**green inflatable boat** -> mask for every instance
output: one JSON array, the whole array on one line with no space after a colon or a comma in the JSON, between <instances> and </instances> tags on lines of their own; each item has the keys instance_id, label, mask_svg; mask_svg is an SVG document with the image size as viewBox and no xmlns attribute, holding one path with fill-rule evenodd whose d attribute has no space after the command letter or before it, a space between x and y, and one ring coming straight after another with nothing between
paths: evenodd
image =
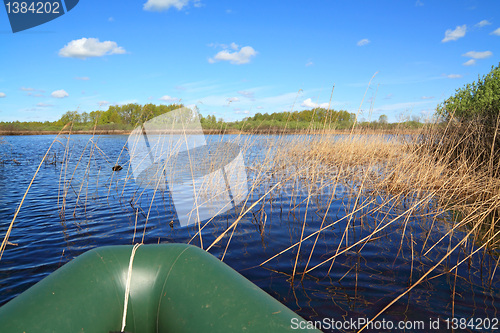
<instances>
[{"instance_id":1,"label":"green inflatable boat","mask_svg":"<svg viewBox=\"0 0 500 333\"><path fill-rule=\"evenodd\" d=\"M232 269L208 253L196 247L184 244L166 244L162 245L144 245L133 250L132 246L108 246L89 251L70 262L0 308L0 333L36 333L45 332L68 333L76 332L105 333L122 331L124 308L126 303L125 332L139 333L160 332L256 332L260 333L293 331L291 323L304 320Z\"/></svg>"}]
</instances>

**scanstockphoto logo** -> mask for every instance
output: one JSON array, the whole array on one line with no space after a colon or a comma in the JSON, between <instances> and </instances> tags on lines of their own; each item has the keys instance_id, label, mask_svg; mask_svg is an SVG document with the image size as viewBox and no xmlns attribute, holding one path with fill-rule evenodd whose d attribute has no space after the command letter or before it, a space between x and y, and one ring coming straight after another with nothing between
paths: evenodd
<instances>
[{"instance_id":1,"label":"scanstockphoto logo","mask_svg":"<svg viewBox=\"0 0 500 333\"><path fill-rule=\"evenodd\" d=\"M79 0L60 0L44 1L36 0L16 1L4 0L4 3L10 23L13 33L25 30L45 23L55 19L63 15L73 9L78 4Z\"/></svg>"},{"instance_id":2,"label":"scanstockphoto logo","mask_svg":"<svg viewBox=\"0 0 500 333\"><path fill-rule=\"evenodd\" d=\"M191 225L211 218L233 208L245 199L248 193L246 171L242 152L238 144L232 142L222 141L214 143L208 142L203 134L197 110L184 107L156 117L135 128L128 138L127 144L133 176L138 186L146 189L161 190L170 190L176 212L181 226Z\"/></svg>"}]
</instances>

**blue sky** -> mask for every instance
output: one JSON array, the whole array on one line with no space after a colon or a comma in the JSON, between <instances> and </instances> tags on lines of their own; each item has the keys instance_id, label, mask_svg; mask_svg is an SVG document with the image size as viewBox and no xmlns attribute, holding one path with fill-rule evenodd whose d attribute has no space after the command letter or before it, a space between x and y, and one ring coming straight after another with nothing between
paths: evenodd
<instances>
[{"instance_id":1,"label":"blue sky","mask_svg":"<svg viewBox=\"0 0 500 333\"><path fill-rule=\"evenodd\" d=\"M459 0L299 1L143 0L139 1L81 0L75 8L59 18L23 32L12 33L5 8L0 8L0 121L56 120L67 110L91 111L107 109L109 105L131 102L165 104L180 102L189 105L196 104L204 115L213 114L226 120L236 120L257 113L310 109L328 105L332 88L335 83L331 107L360 113L361 118L374 120L385 113L393 123L411 115L429 118L437 105L465 84L490 71L500 60L500 0Z\"/></svg>"}]
</instances>

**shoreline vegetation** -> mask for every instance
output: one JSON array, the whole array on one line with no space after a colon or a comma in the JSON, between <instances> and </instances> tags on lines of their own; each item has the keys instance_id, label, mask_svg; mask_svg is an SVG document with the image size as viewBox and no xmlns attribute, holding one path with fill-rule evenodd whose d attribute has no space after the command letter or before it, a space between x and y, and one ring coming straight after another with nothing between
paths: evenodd
<instances>
[{"instance_id":1,"label":"shoreline vegetation","mask_svg":"<svg viewBox=\"0 0 500 333\"><path fill-rule=\"evenodd\" d=\"M388 123L386 115L381 115L378 120L370 121L358 121L356 114L341 110L333 110L321 108L290 112L283 112L268 114L257 113L251 117L247 117L240 121L229 122L211 115L205 117L196 109L204 134L321 134L325 133L336 134L350 133L354 129L358 132L395 134L404 131L415 131L425 126L418 117L408 118L398 123ZM80 112L76 111L67 111L59 120L52 122L18 122L0 122L0 135L25 135L58 134L65 125L72 124L61 133L106 135L111 134L127 135L140 124L170 111L183 107L183 104L160 105L148 104L144 105L136 104L127 104L119 106L111 106L105 111Z\"/></svg>"},{"instance_id":2,"label":"shoreline vegetation","mask_svg":"<svg viewBox=\"0 0 500 333\"><path fill-rule=\"evenodd\" d=\"M279 129L264 129L260 130L244 131L233 129L203 129L203 134L208 135L295 135L335 135L364 134L368 135L377 134L395 135L408 134L417 134L421 133L421 129L372 129L356 128L352 131L347 129L341 130L297 130L289 129L285 130ZM89 135L127 135L131 134L132 130L67 130L60 131L20 130L0 130L0 136L43 135L74 134Z\"/></svg>"}]
</instances>

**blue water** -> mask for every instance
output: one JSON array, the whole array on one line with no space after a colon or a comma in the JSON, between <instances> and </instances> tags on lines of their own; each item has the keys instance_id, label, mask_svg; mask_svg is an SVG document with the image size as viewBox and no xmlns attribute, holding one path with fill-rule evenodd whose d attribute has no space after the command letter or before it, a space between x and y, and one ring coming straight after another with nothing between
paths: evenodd
<instances>
[{"instance_id":1,"label":"blue water","mask_svg":"<svg viewBox=\"0 0 500 333\"><path fill-rule=\"evenodd\" d=\"M296 183L271 192L240 221L230 241L224 261L281 302L308 320L346 320L372 317L415 282L460 240L464 233L459 231L441 241L426 257L420 255L425 239L430 231L428 243L433 244L450 229L450 219L445 215L433 222L417 216L410 217L406 229L402 228L403 218L391 224L365 244L354 247L307 274L296 276L293 284L291 279L298 247L261 266L262 262L300 240L304 225L304 237L319 229L327 209L328 213L324 225L340 221L320 234L308 267L312 267L334 255L340 243L348 220L350 224L347 240L349 245L369 235L387 212L374 213L367 216L356 215L351 220L344 218L353 203L341 190L328 207L329 195L317 194L307 201L307 188L300 188L300 178ZM127 174L127 150L123 149L128 136L103 136L94 138L96 148L91 152L92 143L89 135L72 135L68 141L62 137L52 148L47 163L43 163L17 217L9 241L14 245L8 245L0 261L0 305L5 303L81 253L98 246L140 242L144 233L144 243L184 242L207 248L235 219L235 212L230 210L207 225L202 232L201 244L197 225L180 229L169 192L159 193L153 198L153 190L142 191ZM446 272L478 245L468 242L465 250L456 250L421 283L387 310L376 320L399 321L420 321L440 320L440 331L447 331L445 320L453 315L457 318L499 318L497 309L500 305L499 278L490 279L498 258L482 250L460 266L457 274ZM0 146L0 235L4 236L18 206L40 162L55 136L6 136ZM237 140L241 145L252 144L245 154L250 186L259 175L254 171L277 138L272 136L226 136L224 140ZM268 191L277 181L271 173L263 177L268 180L253 188L247 207ZM314 241L314 237L302 244L297 267L298 273L303 271ZM209 251L218 258L222 258L229 240L230 233ZM123 165L123 171L113 172L110 168L116 163ZM469 327L455 332L485 331ZM396 216L401 212L395 209L387 213ZM71 158L64 160L67 147ZM209 140L220 140L218 136L210 136ZM332 189L327 187L322 192L327 193ZM421 330L405 330L424 332L430 329ZM403 331L393 328L391 332Z\"/></svg>"}]
</instances>

